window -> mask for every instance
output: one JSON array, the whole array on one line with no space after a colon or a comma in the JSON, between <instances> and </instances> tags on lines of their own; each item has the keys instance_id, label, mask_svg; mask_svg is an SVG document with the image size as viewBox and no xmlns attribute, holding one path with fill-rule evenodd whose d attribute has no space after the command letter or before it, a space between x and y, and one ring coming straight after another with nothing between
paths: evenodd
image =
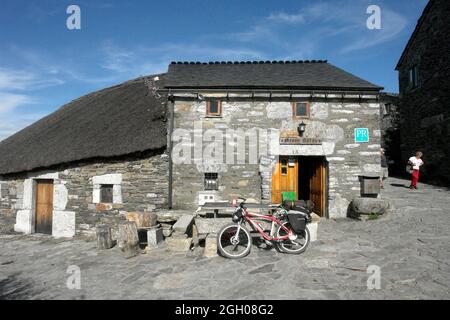
<instances>
[{"instance_id":1,"label":"window","mask_svg":"<svg viewBox=\"0 0 450 320\"><path fill-rule=\"evenodd\" d=\"M205 181L204 179L205 190L218 190L218 173L205 173Z\"/></svg>"},{"instance_id":2,"label":"window","mask_svg":"<svg viewBox=\"0 0 450 320\"><path fill-rule=\"evenodd\" d=\"M384 105L383 112L383 116L389 116L391 114L392 110L392 105L391 103L387 103Z\"/></svg>"},{"instance_id":3,"label":"window","mask_svg":"<svg viewBox=\"0 0 450 320\"><path fill-rule=\"evenodd\" d=\"M281 174L283 175L287 175L288 173L288 161L286 159L282 159L281 164Z\"/></svg>"},{"instance_id":4,"label":"window","mask_svg":"<svg viewBox=\"0 0 450 320\"><path fill-rule=\"evenodd\" d=\"M207 103L207 110L206 115L210 117L220 117L222 114L221 101L217 99L213 99L215 100L209 100Z\"/></svg>"},{"instance_id":5,"label":"window","mask_svg":"<svg viewBox=\"0 0 450 320\"><path fill-rule=\"evenodd\" d=\"M100 202L103 203L113 203L113 185L106 185L106 184L100 186Z\"/></svg>"},{"instance_id":6,"label":"window","mask_svg":"<svg viewBox=\"0 0 450 320\"><path fill-rule=\"evenodd\" d=\"M409 69L409 82L410 88L417 88L418 86L418 69L417 65Z\"/></svg>"},{"instance_id":7,"label":"window","mask_svg":"<svg viewBox=\"0 0 450 320\"><path fill-rule=\"evenodd\" d=\"M297 102L293 103L293 117L296 118L309 118L310 116L310 107L308 102Z\"/></svg>"}]
</instances>

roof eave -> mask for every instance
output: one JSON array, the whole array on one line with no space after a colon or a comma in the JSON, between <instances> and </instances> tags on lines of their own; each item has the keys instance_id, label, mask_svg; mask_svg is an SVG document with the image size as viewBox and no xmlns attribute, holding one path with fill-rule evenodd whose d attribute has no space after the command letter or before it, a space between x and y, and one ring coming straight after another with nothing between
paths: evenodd
<instances>
[{"instance_id":1,"label":"roof eave","mask_svg":"<svg viewBox=\"0 0 450 320\"><path fill-rule=\"evenodd\" d=\"M378 92L384 90L384 87L377 86L365 87L301 87L279 86L167 86L164 88L168 91L173 90L213 90L236 91L265 91L269 92L280 91L309 91L307 92L316 91L339 92L345 91L344 92L350 91L355 92L365 91Z\"/></svg>"}]
</instances>

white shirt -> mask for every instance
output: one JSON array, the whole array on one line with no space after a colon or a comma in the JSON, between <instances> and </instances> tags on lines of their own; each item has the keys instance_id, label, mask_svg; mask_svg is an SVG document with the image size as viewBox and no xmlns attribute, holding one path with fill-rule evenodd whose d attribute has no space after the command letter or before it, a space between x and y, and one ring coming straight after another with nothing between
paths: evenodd
<instances>
[{"instance_id":1,"label":"white shirt","mask_svg":"<svg viewBox=\"0 0 450 320\"><path fill-rule=\"evenodd\" d=\"M409 159L409 160L413 165L413 169L416 170L420 170L420 166L421 166L425 163L420 159L418 159L414 156Z\"/></svg>"}]
</instances>

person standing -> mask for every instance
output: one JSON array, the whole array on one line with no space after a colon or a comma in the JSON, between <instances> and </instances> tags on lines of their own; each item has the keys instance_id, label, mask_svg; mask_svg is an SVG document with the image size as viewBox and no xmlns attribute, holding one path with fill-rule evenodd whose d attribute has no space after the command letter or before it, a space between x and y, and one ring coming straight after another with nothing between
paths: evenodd
<instances>
[{"instance_id":1,"label":"person standing","mask_svg":"<svg viewBox=\"0 0 450 320\"><path fill-rule=\"evenodd\" d=\"M381 161L381 171L380 182L380 186L383 190L384 186L384 181L388 178L389 174L388 169L388 162L387 158L385 154L385 149L383 148L380 149Z\"/></svg>"},{"instance_id":2,"label":"person standing","mask_svg":"<svg viewBox=\"0 0 450 320\"><path fill-rule=\"evenodd\" d=\"M422 159L423 153L419 151L417 151L415 156L411 157L408 162L412 167L413 171L412 172L412 177L411 182L410 189L417 189L417 185L419 180L420 174L420 167L425 164L424 163Z\"/></svg>"}]
</instances>

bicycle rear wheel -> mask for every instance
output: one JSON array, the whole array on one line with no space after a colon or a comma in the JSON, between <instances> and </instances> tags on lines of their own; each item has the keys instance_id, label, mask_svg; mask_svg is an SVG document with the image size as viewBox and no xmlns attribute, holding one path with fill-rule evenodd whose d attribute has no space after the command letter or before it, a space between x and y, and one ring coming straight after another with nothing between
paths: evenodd
<instances>
[{"instance_id":1,"label":"bicycle rear wheel","mask_svg":"<svg viewBox=\"0 0 450 320\"><path fill-rule=\"evenodd\" d=\"M277 243L277 247L283 252L290 254L300 254L305 252L310 242L310 234L308 229L306 227L305 231L296 234L297 238L293 240L288 239ZM276 232L276 237L283 237L289 234L280 226ZM292 229L289 222L286 222L282 225L289 230L293 230Z\"/></svg>"},{"instance_id":2,"label":"bicycle rear wheel","mask_svg":"<svg viewBox=\"0 0 450 320\"><path fill-rule=\"evenodd\" d=\"M245 227L241 226L240 227L236 224L232 224L226 226L221 229L218 235L217 243L219 251L221 255L227 258L233 259L237 259L242 258L246 256L250 253L252 243L251 236L249 232Z\"/></svg>"}]
</instances>

